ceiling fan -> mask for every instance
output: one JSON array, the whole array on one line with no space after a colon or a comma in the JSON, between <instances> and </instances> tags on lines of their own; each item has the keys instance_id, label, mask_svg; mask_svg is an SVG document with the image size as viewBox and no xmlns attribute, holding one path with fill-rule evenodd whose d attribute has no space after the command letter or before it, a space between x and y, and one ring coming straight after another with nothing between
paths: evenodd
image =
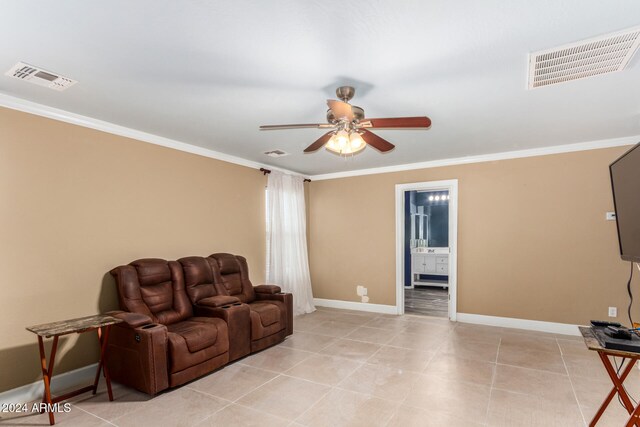
<instances>
[{"instance_id":1,"label":"ceiling fan","mask_svg":"<svg viewBox=\"0 0 640 427\"><path fill-rule=\"evenodd\" d=\"M337 87L336 94L340 100L328 100L327 123L305 124L270 125L260 126L260 130L274 130L312 128L331 129L303 151L307 153L314 152L324 146L329 150L343 156L353 155L361 151L369 144L381 152L391 151L395 146L372 132L368 129L428 129L431 125L431 121L427 116L415 117L387 118L365 118L364 109L348 103L353 97L356 90L350 86Z\"/></svg>"}]
</instances>

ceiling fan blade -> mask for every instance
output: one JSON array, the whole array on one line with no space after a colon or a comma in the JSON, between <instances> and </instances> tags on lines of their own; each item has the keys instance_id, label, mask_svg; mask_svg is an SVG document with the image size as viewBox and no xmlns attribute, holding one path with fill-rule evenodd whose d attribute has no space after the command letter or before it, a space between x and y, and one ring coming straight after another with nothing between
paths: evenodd
<instances>
[{"instance_id":1,"label":"ceiling fan blade","mask_svg":"<svg viewBox=\"0 0 640 427\"><path fill-rule=\"evenodd\" d=\"M396 147L389 142L375 134L365 129L361 129L362 135L361 135L365 142L375 148L381 152L386 152L391 150Z\"/></svg>"},{"instance_id":2,"label":"ceiling fan blade","mask_svg":"<svg viewBox=\"0 0 640 427\"><path fill-rule=\"evenodd\" d=\"M318 124L295 124L273 125L264 125L260 126L260 130L271 130L292 129L315 128L333 128L334 125L326 123L322 123Z\"/></svg>"},{"instance_id":3,"label":"ceiling fan blade","mask_svg":"<svg viewBox=\"0 0 640 427\"><path fill-rule=\"evenodd\" d=\"M337 119L346 118L349 122L353 120L354 116L351 105L345 102L336 100L327 100L327 104L334 114L335 118Z\"/></svg>"},{"instance_id":4,"label":"ceiling fan blade","mask_svg":"<svg viewBox=\"0 0 640 427\"><path fill-rule=\"evenodd\" d=\"M306 153L308 153L316 151L325 145L333 135L333 132L328 132L322 136L303 151Z\"/></svg>"},{"instance_id":5,"label":"ceiling fan blade","mask_svg":"<svg viewBox=\"0 0 640 427\"><path fill-rule=\"evenodd\" d=\"M368 118L360 122L361 127L381 129L384 128L429 128L431 125L431 120L425 116L420 117L410 117L388 118L376 118L370 119ZM369 126L367 122L371 123Z\"/></svg>"}]
</instances>

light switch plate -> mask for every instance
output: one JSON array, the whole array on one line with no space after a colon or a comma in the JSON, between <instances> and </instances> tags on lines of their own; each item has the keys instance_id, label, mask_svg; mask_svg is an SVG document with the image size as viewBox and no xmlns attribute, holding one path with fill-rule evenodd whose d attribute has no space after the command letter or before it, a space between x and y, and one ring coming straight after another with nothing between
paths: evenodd
<instances>
[{"instance_id":1,"label":"light switch plate","mask_svg":"<svg viewBox=\"0 0 640 427\"><path fill-rule=\"evenodd\" d=\"M606 220L610 221L614 221L616 220L616 216L615 212L606 212Z\"/></svg>"}]
</instances>

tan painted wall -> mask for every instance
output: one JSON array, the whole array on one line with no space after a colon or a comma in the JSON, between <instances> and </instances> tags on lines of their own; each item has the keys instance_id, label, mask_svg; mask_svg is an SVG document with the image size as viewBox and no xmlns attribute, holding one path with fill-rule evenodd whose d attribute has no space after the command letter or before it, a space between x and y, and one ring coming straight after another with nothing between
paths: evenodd
<instances>
[{"instance_id":1,"label":"tan painted wall","mask_svg":"<svg viewBox=\"0 0 640 427\"><path fill-rule=\"evenodd\" d=\"M114 284L107 272L114 267L142 257L178 258L189 255L205 255L220 251L242 254L247 257L254 282L262 281L264 273L264 187L267 180L256 170L5 109L0 108L0 267L1 274L0 349L0 391L39 380L38 354L35 336L23 329L29 325L93 314L118 307ZM92 363L97 359L95 336L85 333L76 344L76 336L61 341L56 366L57 373Z\"/></svg>"},{"instance_id":2,"label":"tan painted wall","mask_svg":"<svg viewBox=\"0 0 640 427\"><path fill-rule=\"evenodd\" d=\"M618 306L619 318L626 322L626 283L630 265L619 260L615 222L605 220L605 212L613 210L608 165L629 147L563 154L312 182L310 186L310 259L314 297L358 302L356 284L367 286L371 303L395 305L395 184L452 179L459 179L458 278L458 312L568 323L584 323L593 318L607 318L607 306Z\"/></svg>"}]
</instances>

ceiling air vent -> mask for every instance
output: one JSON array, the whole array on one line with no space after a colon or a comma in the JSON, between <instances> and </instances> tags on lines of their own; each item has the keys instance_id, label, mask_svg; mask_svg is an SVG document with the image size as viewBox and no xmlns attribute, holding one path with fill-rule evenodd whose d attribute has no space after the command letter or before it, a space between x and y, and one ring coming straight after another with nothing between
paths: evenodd
<instances>
[{"instance_id":1,"label":"ceiling air vent","mask_svg":"<svg viewBox=\"0 0 640 427\"><path fill-rule=\"evenodd\" d=\"M281 157L289 155L289 153L283 151L278 149L275 150L264 152L264 154L270 157Z\"/></svg>"},{"instance_id":2,"label":"ceiling air vent","mask_svg":"<svg viewBox=\"0 0 640 427\"><path fill-rule=\"evenodd\" d=\"M528 88L531 89L623 70L635 52L640 42L640 28L607 35L578 42L547 50L529 53L529 79Z\"/></svg>"},{"instance_id":3,"label":"ceiling air vent","mask_svg":"<svg viewBox=\"0 0 640 427\"><path fill-rule=\"evenodd\" d=\"M21 62L19 62L6 72L5 75L42 86L44 86L59 91L63 91L78 82L71 79L49 71Z\"/></svg>"}]
</instances>

